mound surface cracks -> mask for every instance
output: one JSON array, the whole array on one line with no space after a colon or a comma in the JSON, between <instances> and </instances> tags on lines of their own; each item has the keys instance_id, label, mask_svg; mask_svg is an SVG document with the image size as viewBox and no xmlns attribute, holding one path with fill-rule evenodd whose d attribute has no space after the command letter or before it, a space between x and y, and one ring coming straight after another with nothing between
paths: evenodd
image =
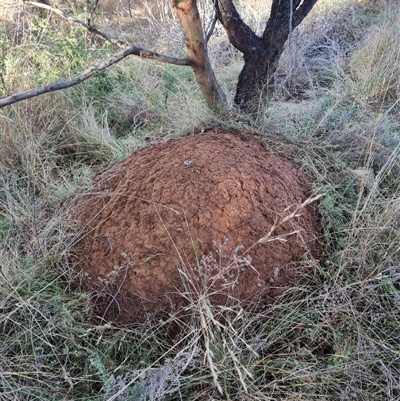
<instances>
[{"instance_id":1,"label":"mound surface cracks","mask_svg":"<svg viewBox=\"0 0 400 401\"><path fill-rule=\"evenodd\" d=\"M255 295L267 297L277 295L282 288L292 284L299 258L306 253L317 258L320 253L317 237L320 233L319 221L314 205L308 205L293 213L308 199L310 192L302 175L294 165L270 153L263 144L249 135L223 132L211 132L198 134L137 150L128 158L97 177L93 193L81 196L77 204L78 218L88 232L75 248L76 266L85 271L84 288L92 293L95 313L102 319L126 321L161 308L174 309L182 299L177 293L194 292L205 287L214 302L225 303L228 293L240 299L247 299Z\"/></svg>"}]
</instances>

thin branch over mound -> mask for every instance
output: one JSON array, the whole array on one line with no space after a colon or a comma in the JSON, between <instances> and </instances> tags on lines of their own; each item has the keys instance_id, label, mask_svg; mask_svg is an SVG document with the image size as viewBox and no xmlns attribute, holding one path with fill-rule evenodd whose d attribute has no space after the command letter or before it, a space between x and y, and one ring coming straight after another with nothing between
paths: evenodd
<instances>
[{"instance_id":1,"label":"thin branch over mound","mask_svg":"<svg viewBox=\"0 0 400 401\"><path fill-rule=\"evenodd\" d=\"M98 64L90 67L74 78L70 80L62 81L16 93L9 96L0 98L0 108L10 105L17 102L42 95L47 93L65 89L79 84L99 72L117 63L127 56L132 55L165 63L183 66L192 66L193 62L187 58L177 58L163 55L135 46L129 44L120 40L113 39L108 35L91 26L91 25L80 20L52 5L45 0L40 1L42 2L25 1L25 3L36 7L45 9L53 12L65 19L84 28L96 36L124 50L114 55L110 58L102 61Z\"/></svg>"},{"instance_id":2,"label":"thin branch over mound","mask_svg":"<svg viewBox=\"0 0 400 401\"><path fill-rule=\"evenodd\" d=\"M70 14L63 11L55 6L54 6L45 0L40 0L39 2L31 1L24 1L25 3L33 6L39 8L45 9L55 13L60 16L66 20L75 24L79 25L98 37L121 48L125 48L130 46L129 44L120 40L113 39L108 35L91 26L90 23L86 23L76 18Z\"/></svg>"},{"instance_id":3,"label":"thin branch over mound","mask_svg":"<svg viewBox=\"0 0 400 401\"><path fill-rule=\"evenodd\" d=\"M38 96L43 94L68 88L76 85L86 80L95 74L117 63L129 55L135 55L144 58L156 60L161 62L184 66L191 66L192 62L188 59L179 59L158 54L135 46L131 46L119 53L108 59L104 60L98 64L90 67L82 73L70 80L59 82L17 93L7 97L0 98L0 108L20 101Z\"/></svg>"}]
</instances>

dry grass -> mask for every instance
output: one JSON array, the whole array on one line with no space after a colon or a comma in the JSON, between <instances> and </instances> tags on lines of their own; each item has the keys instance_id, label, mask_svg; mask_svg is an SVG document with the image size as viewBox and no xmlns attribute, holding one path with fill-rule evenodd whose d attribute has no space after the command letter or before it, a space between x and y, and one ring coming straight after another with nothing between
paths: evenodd
<instances>
[{"instance_id":1,"label":"dry grass","mask_svg":"<svg viewBox=\"0 0 400 401\"><path fill-rule=\"evenodd\" d=\"M325 1L324 0L294 35L292 48L283 55L275 91L255 121L235 122L236 126L284 135L288 140L284 145L265 137L269 146L291 158L314 177L314 192L326 194L319 204L327 247L324 264L303 261L309 272L301 286L289 289L274 305L242 305L234 299L225 307L212 307L206 291L188 292L188 306L180 315L150 316L146 320L121 327L91 324L89 296L80 292L67 256L78 234L66 202L72 194L88 190L92 176L145 143L200 130L211 124L233 124L211 115L203 102L190 70L131 59L69 91L47 95L0 110L0 400L284 400L394 400L400 398L400 269L400 120L398 116L399 86L399 6L397 2ZM31 7L23 13L2 14L0 25L0 90L5 93L71 75L94 60L106 56L111 50L51 15L36 18ZM113 8L106 2L96 18L114 33L124 32L124 39L136 39L158 51L179 55L182 46L179 29L162 1L136 10L136 18L129 17L128 1ZM232 93L242 64L238 53L227 44L219 27L209 46L217 76L228 95ZM249 24L258 28L267 17L257 2L240 2ZM111 14L109 21L100 18Z\"/></svg>"}]
</instances>

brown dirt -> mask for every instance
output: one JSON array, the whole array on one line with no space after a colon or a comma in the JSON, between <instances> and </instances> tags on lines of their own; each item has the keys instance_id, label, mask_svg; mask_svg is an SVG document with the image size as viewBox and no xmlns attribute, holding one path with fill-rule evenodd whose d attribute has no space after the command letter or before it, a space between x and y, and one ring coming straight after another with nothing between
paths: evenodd
<instances>
[{"instance_id":1,"label":"brown dirt","mask_svg":"<svg viewBox=\"0 0 400 401\"><path fill-rule=\"evenodd\" d=\"M320 248L317 238L320 233L319 219L313 204L300 209L300 216L281 222L310 196L310 192L303 176L294 165L270 153L263 144L250 135L214 132L189 136L138 150L128 158L97 177L93 193L80 197L77 206L77 218L90 230L74 249L77 267L85 271L84 288L93 293L94 311L98 317L108 320L127 321L162 308L175 309L180 302L184 303L183 294L195 293L206 287L213 302L225 303L228 293L242 300L256 296L273 297L293 283L299 258L306 253L312 257L320 257Z\"/></svg>"}]
</instances>

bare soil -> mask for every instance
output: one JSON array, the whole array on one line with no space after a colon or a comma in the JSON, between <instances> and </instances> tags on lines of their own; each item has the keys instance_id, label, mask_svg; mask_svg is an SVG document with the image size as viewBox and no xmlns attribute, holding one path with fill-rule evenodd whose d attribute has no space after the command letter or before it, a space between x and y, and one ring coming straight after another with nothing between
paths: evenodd
<instances>
[{"instance_id":1,"label":"bare soil","mask_svg":"<svg viewBox=\"0 0 400 401\"><path fill-rule=\"evenodd\" d=\"M136 150L130 157L101 174L95 180L93 193L80 196L76 205L76 216L86 233L75 248L74 259L77 268L84 271L83 287L92 295L95 316L101 319L125 322L159 310L175 311L191 297L206 293L214 303L226 303L230 296L246 301L256 296L271 299L297 281L300 257L317 258L321 256L320 224L315 205L308 205L295 213L296 217L283 221L311 195L303 174L293 164L274 155L258 140L248 134L237 134L213 131L208 133L201 133Z\"/></svg>"}]
</instances>

